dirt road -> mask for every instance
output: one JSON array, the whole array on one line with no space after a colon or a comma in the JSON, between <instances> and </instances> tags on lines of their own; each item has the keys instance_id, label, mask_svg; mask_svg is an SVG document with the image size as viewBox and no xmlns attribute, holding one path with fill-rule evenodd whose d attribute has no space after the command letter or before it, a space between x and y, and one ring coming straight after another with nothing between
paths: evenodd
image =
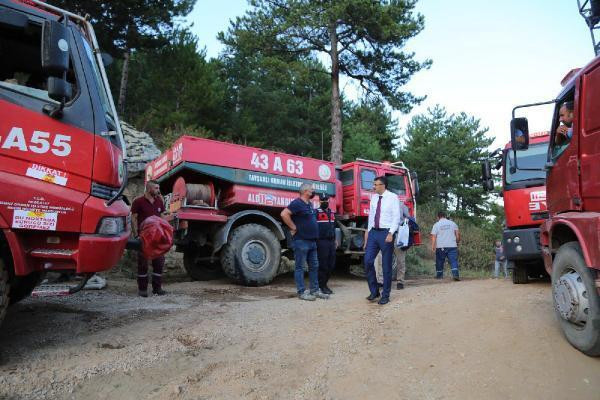
<instances>
[{"instance_id":1,"label":"dirt road","mask_svg":"<svg viewBox=\"0 0 600 400\"><path fill-rule=\"evenodd\" d=\"M329 301L303 302L295 298L292 279L284 276L267 288L244 288L231 285L224 281L171 283L168 297L138 298L132 281L109 280L109 288L99 292L86 292L67 298L48 300L28 299L11 309L0 332L0 398L19 399L406 399L600 399L600 358L592 359L573 349L562 337L553 315L548 282L520 285L501 280L443 281L422 280L410 282L407 289L393 292L391 303L383 307L366 302L366 283L348 276L335 277L331 287L336 293Z\"/></svg>"}]
</instances>

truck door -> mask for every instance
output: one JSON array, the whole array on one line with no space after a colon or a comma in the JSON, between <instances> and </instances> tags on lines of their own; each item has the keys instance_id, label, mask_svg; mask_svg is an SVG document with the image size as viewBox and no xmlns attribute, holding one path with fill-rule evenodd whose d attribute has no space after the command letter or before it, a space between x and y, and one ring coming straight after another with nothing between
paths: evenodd
<instances>
[{"instance_id":1,"label":"truck door","mask_svg":"<svg viewBox=\"0 0 600 400\"><path fill-rule=\"evenodd\" d=\"M57 102L48 97L47 86L48 76L41 66L41 18L28 14L28 27L22 31L11 26L0 25L0 51L2 59L0 63L0 182L5 190L0 191L0 228L51 230L78 232L81 224L82 205L89 195L94 143L94 124L85 80L82 75L72 31L68 38L71 66L67 75L73 94L64 109L62 116L53 118L43 111L45 106L58 106ZM0 12L7 18L14 16L14 12L0 5Z\"/></svg>"},{"instance_id":2,"label":"truck door","mask_svg":"<svg viewBox=\"0 0 600 400\"><path fill-rule=\"evenodd\" d=\"M600 209L600 179L598 179L600 168L600 67L597 67L584 75L581 87L580 108L581 133L580 137L581 177L581 190L584 201L584 207L588 210L596 210Z\"/></svg>"},{"instance_id":3,"label":"truck door","mask_svg":"<svg viewBox=\"0 0 600 400\"><path fill-rule=\"evenodd\" d=\"M579 161L578 152L579 148L580 111L580 106L578 101L574 101L574 118L572 128L572 138L567 141L561 141L556 133L559 124L559 111L564 102L578 98L579 90L574 90L561 99L556 105L554 115L551 131L551 140L549 150L549 160L552 166L547 176L547 205L551 213L556 213L565 212L571 210L581 210L582 204L579 183Z\"/></svg>"}]
</instances>

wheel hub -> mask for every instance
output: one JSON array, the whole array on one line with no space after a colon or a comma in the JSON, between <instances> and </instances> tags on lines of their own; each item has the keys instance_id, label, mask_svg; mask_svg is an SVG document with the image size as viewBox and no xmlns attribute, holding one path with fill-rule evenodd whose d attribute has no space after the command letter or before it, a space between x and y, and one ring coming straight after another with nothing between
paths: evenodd
<instances>
[{"instance_id":1,"label":"wheel hub","mask_svg":"<svg viewBox=\"0 0 600 400\"><path fill-rule=\"evenodd\" d=\"M589 303L587 291L583 281L578 273L571 270L560 277L554 285L554 296L556 309L563 319L579 325L583 325L587 322L589 310Z\"/></svg>"},{"instance_id":2,"label":"wheel hub","mask_svg":"<svg viewBox=\"0 0 600 400\"><path fill-rule=\"evenodd\" d=\"M242 252L242 256L247 267L255 271L259 271L264 267L267 256L267 251L265 246L262 242L258 241L250 241L243 246Z\"/></svg>"}]
</instances>

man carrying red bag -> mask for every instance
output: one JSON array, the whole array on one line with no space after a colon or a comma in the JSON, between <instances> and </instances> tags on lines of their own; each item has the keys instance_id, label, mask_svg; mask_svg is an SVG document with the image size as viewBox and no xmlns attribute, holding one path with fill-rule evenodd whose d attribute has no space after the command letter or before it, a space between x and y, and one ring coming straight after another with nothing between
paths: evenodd
<instances>
[{"instance_id":1,"label":"man carrying red bag","mask_svg":"<svg viewBox=\"0 0 600 400\"><path fill-rule=\"evenodd\" d=\"M164 222L170 230L171 227L164 221L156 221L152 216L161 217L165 212L164 203L160 194L159 185L157 181L151 180L146 183L144 195L135 199L131 207L132 219L132 235L135 237L141 236L142 242L142 247L138 254L138 294L142 297L147 297L148 277L148 264L150 260L152 264L152 293L156 295L164 295L167 293L162 288L162 275L165 262L164 251L157 252L161 255L152 258L148 257L153 257L152 244L148 242L145 238L152 237L155 241L156 231L163 227L155 222ZM162 240L172 240L172 231L164 230L167 237ZM149 219L147 224L143 224L148 217Z\"/></svg>"}]
</instances>

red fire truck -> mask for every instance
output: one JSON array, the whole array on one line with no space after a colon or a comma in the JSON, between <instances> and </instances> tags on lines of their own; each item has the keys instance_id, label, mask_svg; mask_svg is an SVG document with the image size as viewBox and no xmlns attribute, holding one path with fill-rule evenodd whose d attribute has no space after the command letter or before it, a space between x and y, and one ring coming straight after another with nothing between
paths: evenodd
<instances>
[{"instance_id":1,"label":"red fire truck","mask_svg":"<svg viewBox=\"0 0 600 400\"><path fill-rule=\"evenodd\" d=\"M175 216L173 222L177 231L177 250L184 252L184 266L192 278L200 280L214 279L221 271L237 282L252 286L268 284L276 275L288 271L280 269L280 257L283 250L288 249L291 242L290 234L279 218L280 213L298 194L298 189L303 182L311 183L317 192L330 195L330 206L338 215L338 237L341 260L350 262L349 258L359 258L362 254L363 241L374 177L384 175L389 177L389 189L405 201L414 216L416 179L402 163L385 163L360 160L337 167L330 162L212 140L183 136L166 152L147 166L145 178L159 181L162 193L167 193L169 209Z\"/></svg>"},{"instance_id":2,"label":"red fire truck","mask_svg":"<svg viewBox=\"0 0 600 400\"><path fill-rule=\"evenodd\" d=\"M503 233L503 245L509 268L512 272L513 284L527 283L530 277L539 277L545 273L539 240L540 234L540 226L547 216L545 179L546 179L544 168L549 140L549 132L538 132L530 135L532 143L528 149L517 151L519 169L514 162L514 153L509 142L502 151L499 150L492 155L498 154L500 161L496 166L502 168L502 196L504 201L505 223L505 229ZM486 161L483 165L484 188L489 191L494 189L490 162Z\"/></svg>"},{"instance_id":3,"label":"red fire truck","mask_svg":"<svg viewBox=\"0 0 600 400\"><path fill-rule=\"evenodd\" d=\"M571 71L563 80L563 88L556 99L545 103L556 104L551 126L551 137L546 161L547 179L547 201L549 216L541 228L541 245L546 269L552 278L552 288L555 311L566 338L575 347L587 355L600 356L600 126L600 58L598 56L583 68ZM511 141L514 149L525 150L529 147L528 122L526 118L516 118L514 109L511 124ZM584 1L579 7L594 35L594 29L600 25L600 1ZM563 135L557 132L560 123L560 113L562 107L573 109L573 121L568 133ZM594 41L594 48L599 52L600 48ZM516 109L534 105L515 106Z\"/></svg>"},{"instance_id":4,"label":"red fire truck","mask_svg":"<svg viewBox=\"0 0 600 400\"><path fill-rule=\"evenodd\" d=\"M130 210L120 197L126 181L124 142L110 92L98 46L91 26L84 18L35 0L21 1L0 0L0 186L0 320L8 305L30 294L45 271L73 271L86 277L115 265L123 253L129 234L127 219ZM57 289L52 295L78 291L86 283L84 278L78 287Z\"/></svg>"}]
</instances>

